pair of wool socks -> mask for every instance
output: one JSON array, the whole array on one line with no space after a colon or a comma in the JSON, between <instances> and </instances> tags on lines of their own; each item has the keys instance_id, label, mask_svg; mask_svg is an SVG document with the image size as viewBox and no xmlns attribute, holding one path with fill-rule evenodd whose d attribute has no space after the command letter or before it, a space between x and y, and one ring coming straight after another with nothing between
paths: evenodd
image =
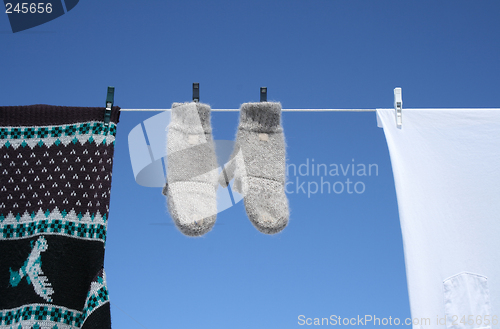
<instances>
[{"instance_id":1,"label":"pair of wool socks","mask_svg":"<svg viewBox=\"0 0 500 329\"><path fill-rule=\"evenodd\" d=\"M200 236L210 231L215 223L217 210L216 201L216 191L219 183L225 188L234 177L234 189L244 197L245 206L249 219L258 230L267 234L278 233L286 227L289 215L288 202L285 192L285 144L283 130L281 123L281 104L269 102L243 104L240 110L240 119L233 153L221 174L217 174L217 163L210 121L210 107L204 103L173 103L171 122L168 127L167 140L167 183L162 191L167 197L168 209L178 229L184 234L190 236Z\"/></svg>"}]
</instances>

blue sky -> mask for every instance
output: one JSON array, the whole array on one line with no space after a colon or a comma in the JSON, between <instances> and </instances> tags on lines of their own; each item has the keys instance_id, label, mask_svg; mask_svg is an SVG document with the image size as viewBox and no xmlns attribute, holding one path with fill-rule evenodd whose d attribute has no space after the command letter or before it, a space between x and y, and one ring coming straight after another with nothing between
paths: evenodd
<instances>
[{"instance_id":1,"label":"blue sky","mask_svg":"<svg viewBox=\"0 0 500 329\"><path fill-rule=\"evenodd\" d=\"M0 14L0 85L2 105L47 104L81 106L104 106L107 85L116 86L115 104L123 108L169 108L172 102L191 100L191 84L199 81L201 101L219 109L238 108L244 102L259 101L259 87L268 86L268 99L282 102L283 108L392 108L394 87L403 87L403 108L497 108L500 103L500 4L497 0L469 1L323 0L301 1L108 1L82 0L74 9L57 19L24 32L12 34L6 14ZM155 113L123 112L118 125L105 262L114 328L300 328L298 317L310 318L371 316L402 319L410 317L403 247L390 160L383 131L376 126L375 113L283 113L288 163L298 166L307 162L318 164L377 164L378 176L324 176L331 184L348 179L365 184L365 193L288 193L291 211L290 225L278 236L261 235L251 224L241 202L219 214L214 230L200 239L185 238L171 223L160 188L145 188L135 183L128 151L128 132ZM215 140L234 140L238 120L238 113L212 113ZM320 182L322 177L290 175L289 181Z\"/></svg>"}]
</instances>

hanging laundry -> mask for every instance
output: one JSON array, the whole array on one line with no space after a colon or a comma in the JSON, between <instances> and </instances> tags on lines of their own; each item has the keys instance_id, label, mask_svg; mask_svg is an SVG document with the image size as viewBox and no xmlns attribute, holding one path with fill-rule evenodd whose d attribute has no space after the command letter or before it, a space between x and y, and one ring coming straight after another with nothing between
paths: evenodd
<instances>
[{"instance_id":1,"label":"hanging laundry","mask_svg":"<svg viewBox=\"0 0 500 329\"><path fill-rule=\"evenodd\" d=\"M247 214L251 222L261 233L274 234L283 230L288 225L289 211L288 200L285 193L285 174L286 162L285 142L283 130L281 123L281 103L261 102L259 103L246 103L241 106L240 117L235 146L231 159L219 177L220 184L225 187L234 177L235 181L234 186L235 191L243 195Z\"/></svg>"},{"instance_id":2,"label":"hanging laundry","mask_svg":"<svg viewBox=\"0 0 500 329\"><path fill-rule=\"evenodd\" d=\"M402 111L402 123L399 129L396 123L395 110L377 110L378 125L383 127L389 150L394 176L403 241L409 295L412 319L417 319L414 328L498 328L498 311L500 307L500 147L500 109L407 109Z\"/></svg>"},{"instance_id":3,"label":"hanging laundry","mask_svg":"<svg viewBox=\"0 0 500 329\"><path fill-rule=\"evenodd\" d=\"M0 316L0 328L111 328L109 298L103 266L111 184L111 179L104 179L111 174L114 145L119 114L119 107L113 107L109 126L103 123L105 109L34 105L28 106L0 107L0 281ZM79 173L72 174L73 166L78 161L87 165L74 167ZM96 181L102 182L97 186Z\"/></svg>"},{"instance_id":4,"label":"hanging laundry","mask_svg":"<svg viewBox=\"0 0 500 329\"><path fill-rule=\"evenodd\" d=\"M168 209L177 228L184 234L188 236L200 236L211 230L215 224L217 213L217 202L216 198L218 167L210 120L211 108L206 104L193 102L189 103L173 103L172 108L172 119L168 127L167 138L167 182L162 193L167 197Z\"/></svg>"}]
</instances>

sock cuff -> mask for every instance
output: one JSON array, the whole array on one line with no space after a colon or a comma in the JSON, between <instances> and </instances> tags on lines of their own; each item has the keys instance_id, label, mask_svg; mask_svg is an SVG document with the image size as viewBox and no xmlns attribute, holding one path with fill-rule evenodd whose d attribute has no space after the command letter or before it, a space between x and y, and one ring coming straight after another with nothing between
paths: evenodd
<instances>
[{"instance_id":1,"label":"sock cuff","mask_svg":"<svg viewBox=\"0 0 500 329\"><path fill-rule=\"evenodd\" d=\"M103 107L81 107L59 106L55 106L43 104L23 106L10 106L0 107L0 124L3 126L45 126L56 125L73 124L78 122L95 121L104 121L104 117L106 109ZM114 123L119 123L120 107L115 106L112 108L110 121Z\"/></svg>"},{"instance_id":2,"label":"sock cuff","mask_svg":"<svg viewBox=\"0 0 500 329\"><path fill-rule=\"evenodd\" d=\"M172 123L182 126L186 128L192 132L199 132L212 133L210 117L211 119L211 107L207 104L195 102L177 103L174 102L172 105Z\"/></svg>"},{"instance_id":3,"label":"sock cuff","mask_svg":"<svg viewBox=\"0 0 500 329\"><path fill-rule=\"evenodd\" d=\"M264 131L274 131L281 128L281 104L278 102L259 102L257 103L246 103L241 106L240 113L240 127L251 130Z\"/></svg>"}]
</instances>

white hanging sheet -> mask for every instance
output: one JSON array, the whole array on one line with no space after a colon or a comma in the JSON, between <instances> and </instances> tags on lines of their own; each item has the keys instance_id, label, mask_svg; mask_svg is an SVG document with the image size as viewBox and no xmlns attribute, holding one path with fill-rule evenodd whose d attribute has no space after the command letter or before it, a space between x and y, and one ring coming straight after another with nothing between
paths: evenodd
<instances>
[{"instance_id":1,"label":"white hanging sheet","mask_svg":"<svg viewBox=\"0 0 500 329\"><path fill-rule=\"evenodd\" d=\"M383 127L389 149L395 183L403 240L411 313L416 328L499 328L500 306L500 111L496 109L404 109L401 128L396 126L395 109L381 109L376 111L378 124Z\"/></svg>"}]
</instances>

